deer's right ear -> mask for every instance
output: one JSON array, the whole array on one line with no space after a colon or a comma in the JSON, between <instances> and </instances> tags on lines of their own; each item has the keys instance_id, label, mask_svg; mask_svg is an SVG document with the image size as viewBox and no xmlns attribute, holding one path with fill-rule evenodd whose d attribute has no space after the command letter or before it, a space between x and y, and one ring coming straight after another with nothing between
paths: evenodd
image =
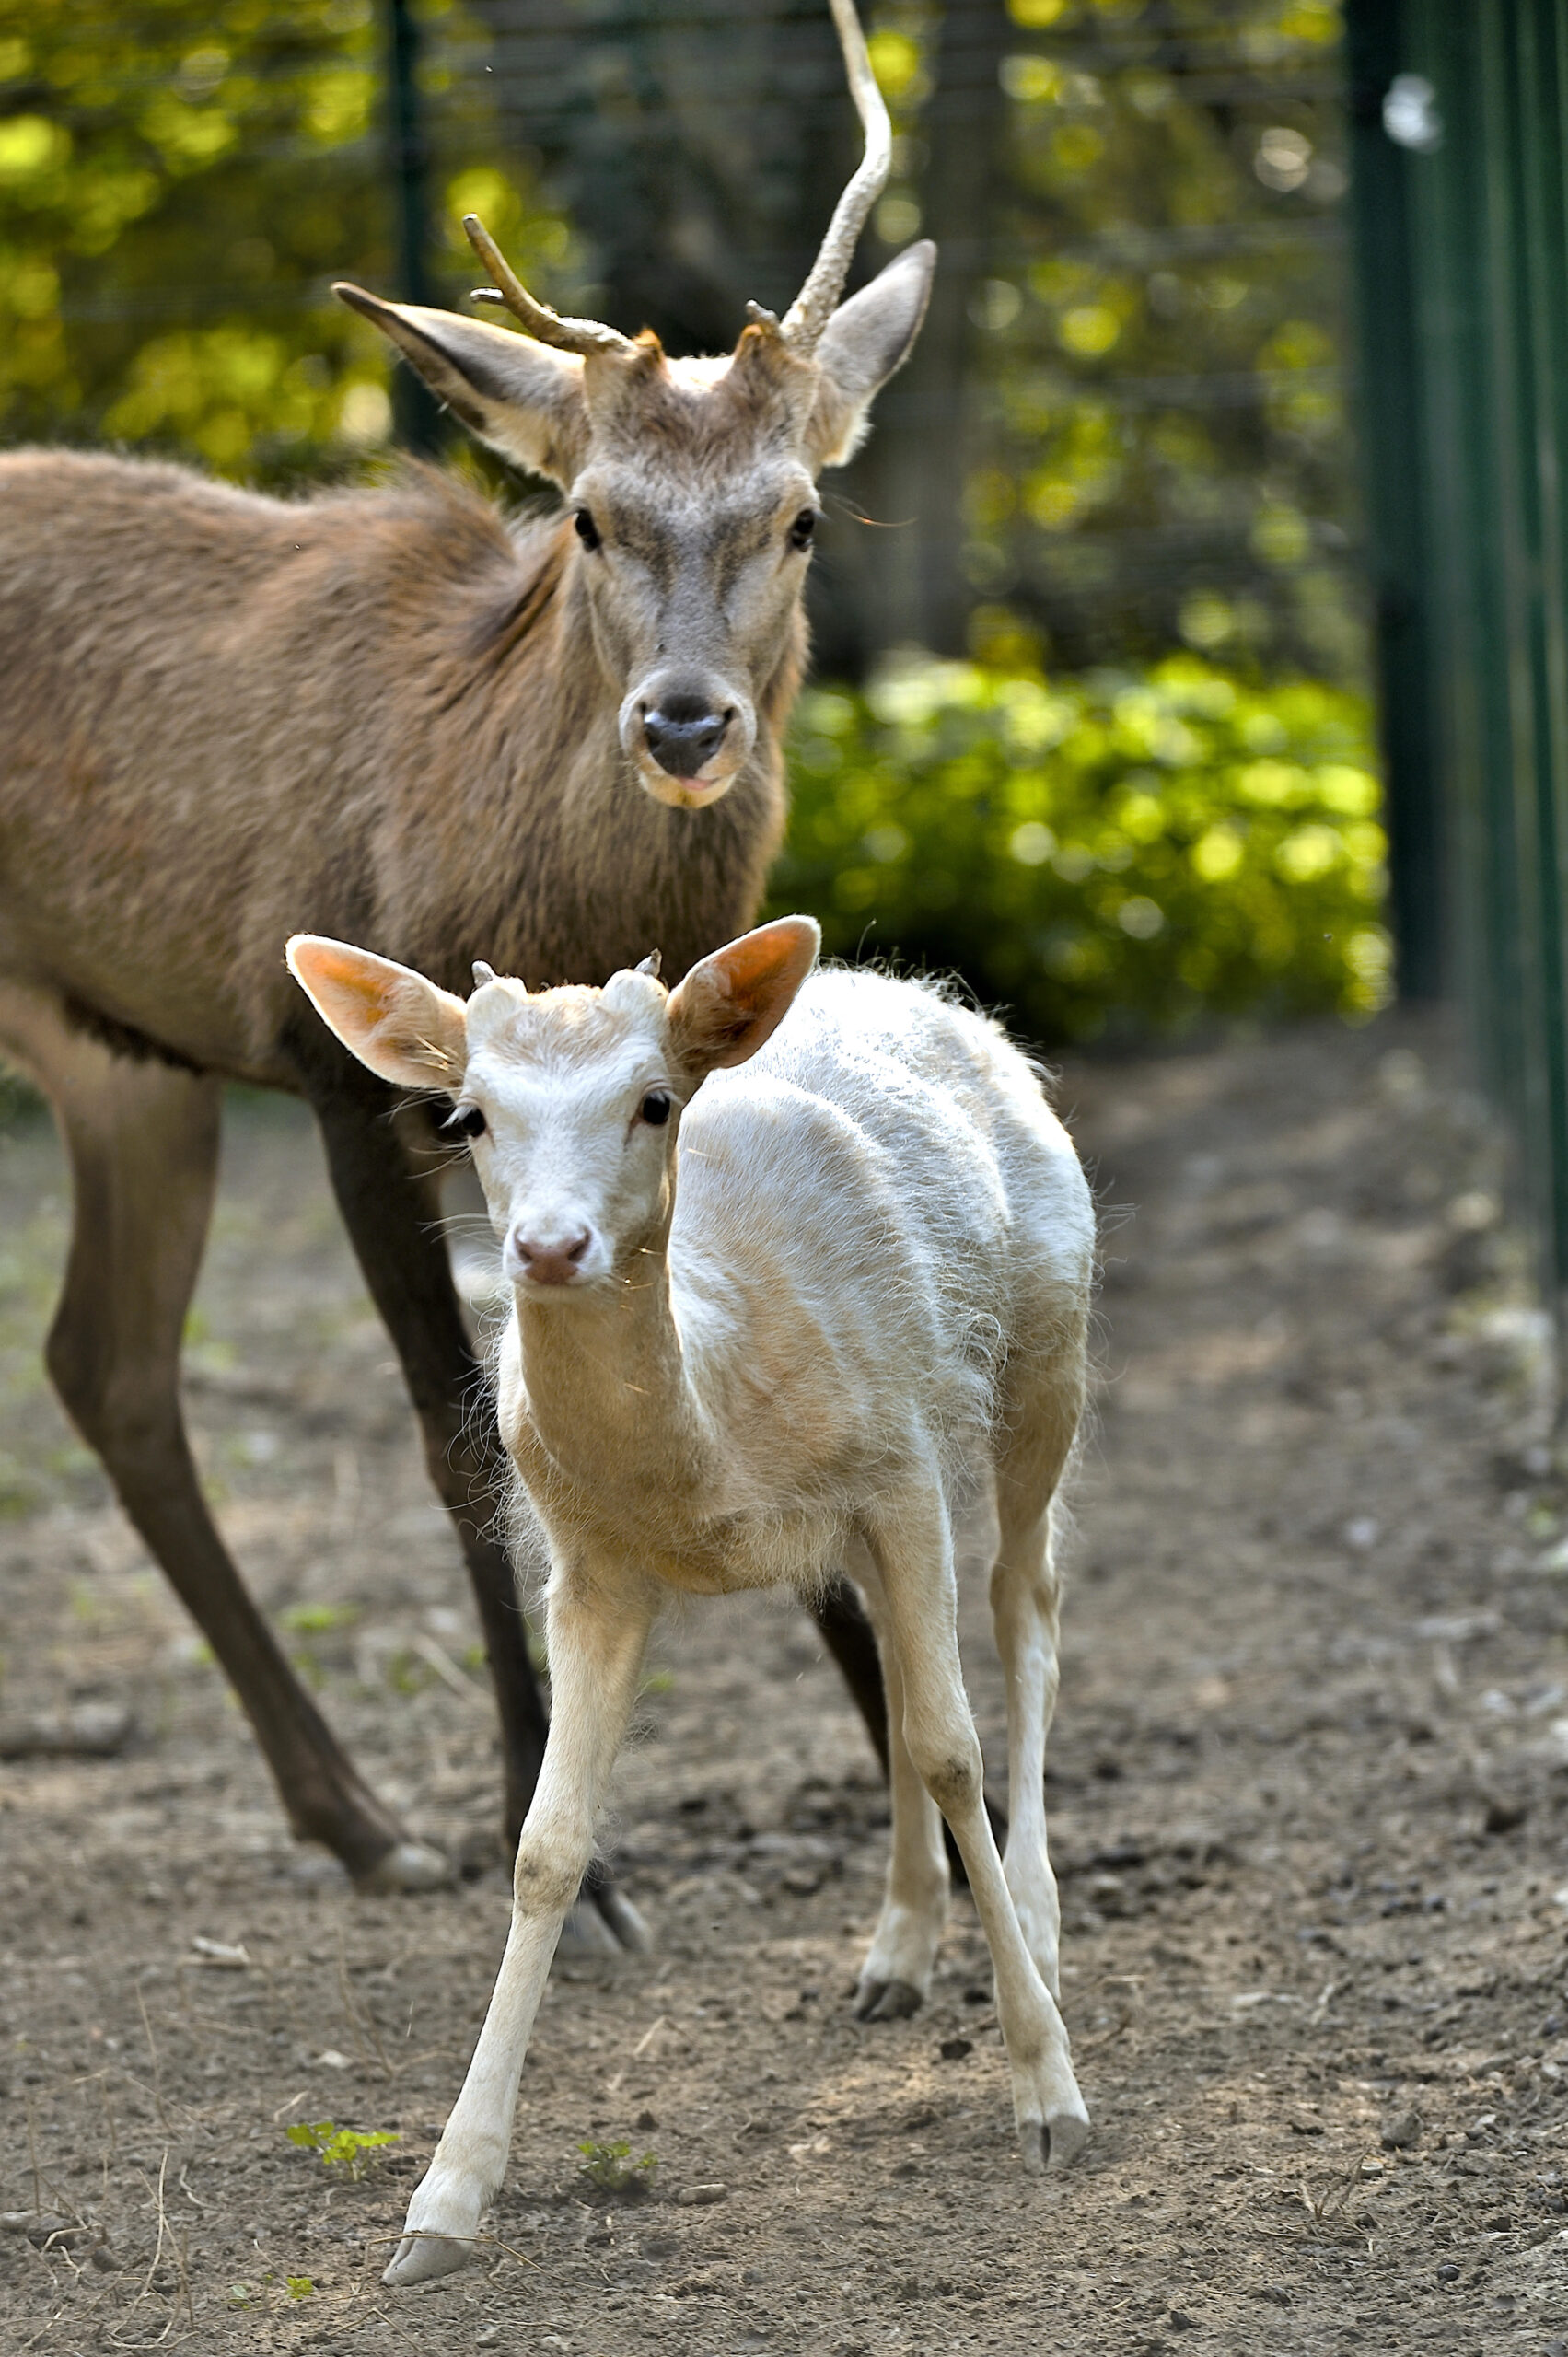
<instances>
[{"instance_id":1,"label":"deer's right ear","mask_svg":"<svg viewBox=\"0 0 1568 2357\"><path fill-rule=\"evenodd\" d=\"M566 487L580 470L588 441L588 418L582 388L583 360L520 334L452 312L382 301L350 284L338 284L333 291L346 305L372 322L391 341L435 393L476 436L517 463Z\"/></svg>"},{"instance_id":2,"label":"deer's right ear","mask_svg":"<svg viewBox=\"0 0 1568 2357\"><path fill-rule=\"evenodd\" d=\"M356 947L322 936L299 935L289 939L285 954L291 970L329 1028L368 1069L397 1086L457 1091L467 1064L466 1011L462 1001L436 987L415 971Z\"/></svg>"}]
</instances>

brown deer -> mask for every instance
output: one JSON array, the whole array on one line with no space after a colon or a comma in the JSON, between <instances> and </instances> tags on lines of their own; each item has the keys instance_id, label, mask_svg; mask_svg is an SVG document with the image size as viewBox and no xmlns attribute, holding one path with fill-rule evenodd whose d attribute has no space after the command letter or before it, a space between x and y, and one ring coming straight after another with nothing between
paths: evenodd
<instances>
[{"instance_id":1,"label":"brown deer","mask_svg":"<svg viewBox=\"0 0 1568 2357\"><path fill-rule=\"evenodd\" d=\"M50 1098L74 1173L74 1240L47 1353L52 1381L145 1541L197 1620L258 1733L296 1833L327 1844L358 1880L416 1887L446 1871L364 1783L297 1680L239 1576L203 1501L181 1419L178 1356L214 1198L222 1084L230 1078L302 1095L319 1119L340 1211L405 1372L433 1477L465 1552L500 1701L509 1832L520 1827L539 1771L546 1724L495 1515L499 1477L464 1417L476 1369L437 1224L437 1184L453 1157L427 1103L377 1085L318 1024L288 977L283 945L300 928L361 942L454 988L484 958L535 985L598 981L658 946L668 980L751 922L785 814L781 737L807 652L802 601L820 470L849 457L877 391L907 355L925 308L935 250L913 245L848 303L838 302L862 226L889 170L889 127L851 0L831 0L866 145L803 289L783 321L756 308L728 359L688 361L535 303L472 219L468 233L525 332L336 290L380 329L474 434L562 488L565 512L514 523L447 474L411 468L385 486L281 503L166 465L50 449L0 458L0 1042ZM844 1591L819 1616L880 1746L886 1741L874 1646ZM601 1874L592 1890L612 1932L634 1944L636 1916Z\"/></svg>"}]
</instances>

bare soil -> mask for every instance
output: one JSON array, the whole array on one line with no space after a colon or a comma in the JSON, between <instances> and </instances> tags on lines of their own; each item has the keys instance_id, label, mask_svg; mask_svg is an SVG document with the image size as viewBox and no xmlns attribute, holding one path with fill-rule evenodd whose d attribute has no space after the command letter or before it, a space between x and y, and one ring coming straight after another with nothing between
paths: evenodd
<instances>
[{"instance_id":1,"label":"bare soil","mask_svg":"<svg viewBox=\"0 0 1568 2357\"><path fill-rule=\"evenodd\" d=\"M66 1186L46 1126L0 1136L0 1476L6 1721L91 1700L134 1703L139 1731L119 1759L37 1759L0 1767L0 2208L33 2221L0 2229L0 2348L21 2350L670 2352L1088 2351L1568 2351L1568 1506L1544 1411L1540 1336L1496 1209L1494 1141L1447 1074L1441 1036L1405 1021L1067 1071L1060 1092L1109 1211L1096 1431L1077 1480L1063 1686L1049 1771L1069 2025L1097 2134L1075 2171L1040 2185L1018 2174L983 1945L967 1899L956 1899L933 2003L911 2022L857 2026L848 1997L878 1898L887 1814L867 1747L805 1617L782 1604L694 1610L665 1630L620 1792L618 1855L658 1941L648 1958L559 1958L525 2077L513 2163L481 2267L412 2294L386 2293L377 2274L459 2082L505 1935L493 1724L457 1556L428 1494L397 1376L337 1229L308 1124L289 1106L248 1098L231 1108L226 1183L190 1350L191 1415L226 1527L346 1738L382 1788L468 1866L456 1888L412 1899L365 1898L288 1840L244 1723L41 1386L38 1352L65 1235ZM396 2133L358 2181L287 2140L290 2124ZM999 1758L1000 1686L976 1575L964 1635L989 1755ZM641 2197L596 2192L578 2148L590 2141L656 2155Z\"/></svg>"}]
</instances>

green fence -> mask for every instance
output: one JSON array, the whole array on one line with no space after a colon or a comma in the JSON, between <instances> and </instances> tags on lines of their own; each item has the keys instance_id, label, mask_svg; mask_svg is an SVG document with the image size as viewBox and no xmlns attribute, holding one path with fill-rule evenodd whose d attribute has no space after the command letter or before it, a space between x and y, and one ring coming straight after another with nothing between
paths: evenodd
<instances>
[{"instance_id":1,"label":"green fence","mask_svg":"<svg viewBox=\"0 0 1568 2357\"><path fill-rule=\"evenodd\" d=\"M1555 1307L1568 1302L1568 1056L1562 923L1568 838L1568 0L1352 0L1347 13L1368 511L1375 562L1394 867L1394 912L1407 991L1417 996L1448 990L1467 1005L1478 1078L1507 1114Z\"/></svg>"}]
</instances>

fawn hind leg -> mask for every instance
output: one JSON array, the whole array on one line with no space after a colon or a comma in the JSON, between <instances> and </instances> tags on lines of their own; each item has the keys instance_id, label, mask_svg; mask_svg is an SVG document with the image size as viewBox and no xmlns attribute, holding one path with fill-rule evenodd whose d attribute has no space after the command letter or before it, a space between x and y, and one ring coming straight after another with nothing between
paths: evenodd
<instances>
[{"instance_id":1,"label":"fawn hind leg","mask_svg":"<svg viewBox=\"0 0 1568 2357\"><path fill-rule=\"evenodd\" d=\"M1034 2173L1068 2165L1088 2136L1088 2117L1074 2074L1066 2031L1055 2002L1026 1940L984 1806L981 1748L963 1681L958 1652L951 1528L941 1484L934 1470L931 1480L880 1503L870 1537L885 1598L889 1667L896 1666L901 1687L903 1736L912 1762L955 1834L991 1954L995 1978L998 2014L1009 2063L1023 2165Z\"/></svg>"},{"instance_id":2,"label":"fawn hind leg","mask_svg":"<svg viewBox=\"0 0 1568 2357\"><path fill-rule=\"evenodd\" d=\"M1009 1825L1004 1861L1006 1880L1031 1956L1053 1997L1059 1998L1060 1905L1048 1850L1044 1786L1046 1745L1058 1691L1060 1581L1053 1550L1054 1498L1073 1445L1080 1407L1076 1380L1047 1376L1014 1406L996 1466L998 1548L989 1584L995 1638L1005 1678L1009 1778Z\"/></svg>"}]
</instances>

